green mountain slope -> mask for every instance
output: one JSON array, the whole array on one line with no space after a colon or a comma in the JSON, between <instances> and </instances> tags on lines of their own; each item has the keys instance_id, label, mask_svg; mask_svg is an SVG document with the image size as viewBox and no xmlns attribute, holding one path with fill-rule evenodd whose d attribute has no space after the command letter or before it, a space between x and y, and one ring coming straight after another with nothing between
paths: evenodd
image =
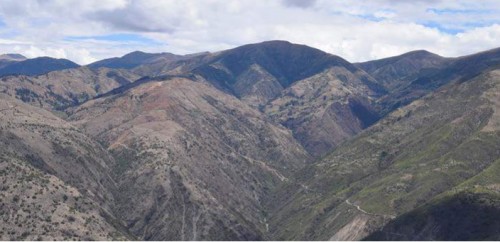
<instances>
[{"instance_id":1,"label":"green mountain slope","mask_svg":"<svg viewBox=\"0 0 500 242\"><path fill-rule=\"evenodd\" d=\"M351 233L356 233L359 240L395 217L412 210L457 186L487 169L499 158L500 135L498 119L500 71L494 70L466 81L451 83L435 92L403 108L397 110L350 141L346 142L328 156L297 174L297 180L280 189L275 200L281 201L284 206L274 208L271 230L276 238L297 239L345 239Z\"/></svg>"}]
</instances>

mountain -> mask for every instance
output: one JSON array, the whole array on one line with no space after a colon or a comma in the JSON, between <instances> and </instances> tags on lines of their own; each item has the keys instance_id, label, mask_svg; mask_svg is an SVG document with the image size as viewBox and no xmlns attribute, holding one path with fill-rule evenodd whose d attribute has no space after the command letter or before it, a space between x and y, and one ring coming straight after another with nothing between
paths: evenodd
<instances>
[{"instance_id":1,"label":"mountain","mask_svg":"<svg viewBox=\"0 0 500 242\"><path fill-rule=\"evenodd\" d=\"M294 136L306 149L312 156L319 157L330 151L341 143L377 121L379 117L373 107L373 103L383 90L374 84L374 80L364 72L359 70L352 72L343 67L332 67L310 77L298 81L282 91L280 95L265 106L264 112L276 122L280 123L294 131Z\"/></svg>"},{"instance_id":2,"label":"mountain","mask_svg":"<svg viewBox=\"0 0 500 242\"><path fill-rule=\"evenodd\" d=\"M334 67L344 68L351 72L357 71L358 69L343 59L339 57L331 55L319 50L307 46L294 44L284 41L270 41L261 43L246 45L214 54L212 58L202 65L194 68L191 72L198 74L204 77L214 85L219 88L233 94L253 106L263 105L279 95L282 90L290 86L294 83L322 72L329 68Z\"/></svg>"},{"instance_id":3,"label":"mountain","mask_svg":"<svg viewBox=\"0 0 500 242\"><path fill-rule=\"evenodd\" d=\"M20 75L0 77L0 92L4 93L30 104L42 107L49 110L61 111L68 107L73 106L88 100L96 96L107 92L113 89L132 82L141 77L124 70L117 70L105 68L93 69L85 67L75 68L62 70L36 76L28 76Z\"/></svg>"},{"instance_id":4,"label":"mountain","mask_svg":"<svg viewBox=\"0 0 500 242\"><path fill-rule=\"evenodd\" d=\"M202 77L219 89L238 98L247 104L263 112L275 122L282 124L293 131L295 138L299 140L309 153L318 157L326 153L343 141L369 126L379 118L372 106L375 99L386 93L383 87L367 73L341 58L307 46L295 44L285 41L269 41L260 43L246 45L215 53L204 53L193 55L181 60L160 61L154 64L146 64L132 70L143 75L155 76L168 74L175 75L191 73Z\"/></svg>"},{"instance_id":5,"label":"mountain","mask_svg":"<svg viewBox=\"0 0 500 242\"><path fill-rule=\"evenodd\" d=\"M198 53L185 55L177 55L176 58L169 58L157 59L149 63L145 63L132 69L131 71L139 75L144 76L150 76L152 77L166 75L180 75L191 72L195 68L208 62L212 58L214 54L207 52Z\"/></svg>"},{"instance_id":6,"label":"mountain","mask_svg":"<svg viewBox=\"0 0 500 242\"><path fill-rule=\"evenodd\" d=\"M19 54L4 54L0 55L0 60L3 61L22 61L28 59L24 56Z\"/></svg>"},{"instance_id":7,"label":"mountain","mask_svg":"<svg viewBox=\"0 0 500 242\"><path fill-rule=\"evenodd\" d=\"M499 239L498 216L500 212L500 150L500 48L458 58L444 58L426 51L417 51L381 60L352 64L341 58L307 46L281 41L268 41L217 52L180 56L137 52L99 63L114 68L87 66L54 71L38 75L13 75L0 77L0 188L1 240L61 239L116 240L458 240Z\"/></svg>"},{"instance_id":8,"label":"mountain","mask_svg":"<svg viewBox=\"0 0 500 242\"><path fill-rule=\"evenodd\" d=\"M371 101L386 91L367 74L341 58L307 46L294 44L284 41L270 41L261 43L248 45L225 51L218 54L205 64L193 69L193 73L203 76L216 87L234 95L246 103L265 112L270 118L292 130L296 139L314 156L321 156L346 139L352 136L378 119L377 114L371 110Z\"/></svg>"},{"instance_id":9,"label":"mountain","mask_svg":"<svg viewBox=\"0 0 500 242\"><path fill-rule=\"evenodd\" d=\"M270 41L256 44L247 45L219 53L211 60L205 64L193 69L193 73L203 76L210 82L221 89L234 95L255 108L259 108L275 121L289 128L294 132L294 136L306 149L312 155L318 157L326 153L343 141L369 126L378 119L378 115L372 108L372 101L386 92L377 82L363 71L341 58L307 46L294 44L284 41Z\"/></svg>"},{"instance_id":10,"label":"mountain","mask_svg":"<svg viewBox=\"0 0 500 242\"><path fill-rule=\"evenodd\" d=\"M381 82L384 87L389 90L393 90L399 87L407 85L409 81L410 81L423 72L428 72L429 70L441 68L450 62L452 59L442 57L424 50L420 50L409 52L399 56L398 56L354 64L365 71L375 79Z\"/></svg>"},{"instance_id":11,"label":"mountain","mask_svg":"<svg viewBox=\"0 0 500 242\"><path fill-rule=\"evenodd\" d=\"M145 64L152 63L156 61L163 60L176 60L181 58L182 56L175 55L170 53L147 53L139 51L135 51L127 54L121 57L110 58L102 60L89 64L88 67L93 68L105 67L110 68L114 68L131 69L140 65Z\"/></svg>"},{"instance_id":12,"label":"mountain","mask_svg":"<svg viewBox=\"0 0 500 242\"><path fill-rule=\"evenodd\" d=\"M27 59L25 56L18 54L2 54L4 55L0 55L0 65L2 66L8 63L16 62L19 61L23 61Z\"/></svg>"},{"instance_id":13,"label":"mountain","mask_svg":"<svg viewBox=\"0 0 500 242\"><path fill-rule=\"evenodd\" d=\"M488 217L479 220L471 208L478 207L477 214L486 213L497 214L498 179L493 174L497 169L500 153L497 148L500 144L498 115L500 75L500 69L492 69L466 79L458 79L414 102L393 112L349 141L344 143L323 159L306 167L295 175L296 180L276 190L276 197L269 200L274 204L278 204L271 213L270 230L275 238L335 240L360 239L380 229L391 220L387 228L370 238L409 239L443 239L497 238L498 231L488 226L482 227L485 235L473 230L469 234L449 232L451 228L462 229L476 221L495 224L495 219ZM453 217L446 215L462 207L469 210L457 212ZM398 233L403 235L386 235L390 233ZM453 224L452 221L464 221Z\"/></svg>"},{"instance_id":14,"label":"mountain","mask_svg":"<svg viewBox=\"0 0 500 242\"><path fill-rule=\"evenodd\" d=\"M203 79L192 75L188 77L171 76L140 80L123 88L85 103L75 108L69 118L71 122L99 141L115 158L111 175L117 182L120 196L117 208L119 219L124 222L129 231L140 239L151 240L254 240L267 238L267 214L262 202L276 186L289 179L292 174L309 162L310 158L293 137L290 131L269 121L266 116L232 96L217 89Z\"/></svg>"},{"instance_id":15,"label":"mountain","mask_svg":"<svg viewBox=\"0 0 500 242\"><path fill-rule=\"evenodd\" d=\"M43 240L56 239L60 240L83 239L93 240L132 239L115 218L111 209L114 201L116 182L108 175L113 158L97 143L65 121L42 109L28 105L0 93L0 154L1 203L0 212L2 219L0 238L4 240Z\"/></svg>"},{"instance_id":16,"label":"mountain","mask_svg":"<svg viewBox=\"0 0 500 242\"><path fill-rule=\"evenodd\" d=\"M3 54L1 55L0 56L0 69L3 68L8 65L16 62L26 60L27 58L19 54Z\"/></svg>"},{"instance_id":17,"label":"mountain","mask_svg":"<svg viewBox=\"0 0 500 242\"><path fill-rule=\"evenodd\" d=\"M446 84L454 81L467 80L489 70L494 69L500 65L500 48L452 59L447 59L441 64L433 68L422 69L418 74L411 76L405 81L403 85L389 92L389 94L379 100L379 104L377 108L383 116L391 111L399 107L404 106L432 92Z\"/></svg>"},{"instance_id":18,"label":"mountain","mask_svg":"<svg viewBox=\"0 0 500 242\"><path fill-rule=\"evenodd\" d=\"M53 71L74 68L79 67L79 65L71 61L64 59L57 59L49 57L39 57L37 58L29 59L17 61L12 62L0 68L0 76L13 75L38 75L46 73ZM19 59L19 56L15 56L15 57Z\"/></svg>"}]
</instances>

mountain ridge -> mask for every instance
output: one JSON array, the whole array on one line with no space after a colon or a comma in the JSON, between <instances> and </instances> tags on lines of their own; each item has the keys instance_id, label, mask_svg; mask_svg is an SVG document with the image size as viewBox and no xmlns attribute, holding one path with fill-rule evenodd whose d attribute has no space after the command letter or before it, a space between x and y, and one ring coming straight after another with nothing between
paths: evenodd
<instances>
[{"instance_id":1,"label":"mountain ridge","mask_svg":"<svg viewBox=\"0 0 500 242\"><path fill-rule=\"evenodd\" d=\"M0 69L0 76L15 75L38 75L47 73L53 71L74 68L79 67L79 65L69 60L65 59L59 59L48 57L39 57L31 59L25 59L17 61L10 62L4 65Z\"/></svg>"}]
</instances>

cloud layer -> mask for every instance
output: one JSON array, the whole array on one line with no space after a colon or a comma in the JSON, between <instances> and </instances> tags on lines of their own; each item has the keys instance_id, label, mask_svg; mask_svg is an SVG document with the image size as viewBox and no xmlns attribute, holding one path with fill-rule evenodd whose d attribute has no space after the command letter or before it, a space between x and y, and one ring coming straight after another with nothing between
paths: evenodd
<instances>
[{"instance_id":1,"label":"cloud layer","mask_svg":"<svg viewBox=\"0 0 500 242\"><path fill-rule=\"evenodd\" d=\"M84 1L70 0L63 1L53 0L3 0L0 6L0 53L16 52L32 57L45 55L73 60L83 65L99 59L121 55L136 50L151 52L169 52L183 54L205 51L216 51L250 43L279 39L312 46L355 62L386 57L418 49L425 49L444 56L455 56L464 55L500 46L500 2L496 0L477 0L440 1L420 0L414 1L392 0L359 1L337 0L282 0L266 1L240 0L194 0L186 1L164 0L88 0Z\"/></svg>"}]
</instances>

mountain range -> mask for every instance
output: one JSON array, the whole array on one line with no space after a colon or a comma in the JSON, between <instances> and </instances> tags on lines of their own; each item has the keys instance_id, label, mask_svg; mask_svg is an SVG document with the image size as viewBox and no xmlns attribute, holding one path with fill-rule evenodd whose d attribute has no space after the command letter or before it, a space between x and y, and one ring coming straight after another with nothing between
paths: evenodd
<instances>
[{"instance_id":1,"label":"mountain range","mask_svg":"<svg viewBox=\"0 0 500 242\"><path fill-rule=\"evenodd\" d=\"M2 218L0 240L12 240L283 240L500 240L500 234L500 162L500 48L462 57L446 58L421 49L398 56L360 63L351 63L342 58L314 48L285 41L267 41L212 53L206 52L187 55L137 52L80 66L68 60L44 57L29 59L17 54L0 55L0 180L0 213Z\"/></svg>"}]
</instances>

